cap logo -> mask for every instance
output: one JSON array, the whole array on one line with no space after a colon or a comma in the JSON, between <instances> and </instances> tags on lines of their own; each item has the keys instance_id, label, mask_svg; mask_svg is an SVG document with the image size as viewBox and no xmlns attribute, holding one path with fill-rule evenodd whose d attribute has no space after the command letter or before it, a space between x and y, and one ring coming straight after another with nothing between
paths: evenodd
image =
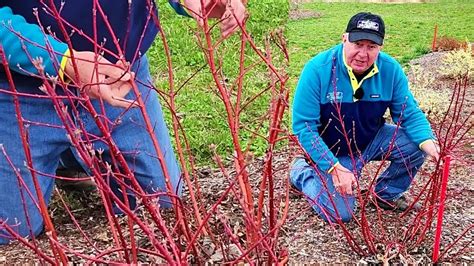
<instances>
[{"instance_id":1,"label":"cap logo","mask_svg":"<svg viewBox=\"0 0 474 266\"><path fill-rule=\"evenodd\" d=\"M379 31L379 24L376 22L369 20L359 20L357 24L357 28L362 29L367 29L372 30Z\"/></svg>"}]
</instances>

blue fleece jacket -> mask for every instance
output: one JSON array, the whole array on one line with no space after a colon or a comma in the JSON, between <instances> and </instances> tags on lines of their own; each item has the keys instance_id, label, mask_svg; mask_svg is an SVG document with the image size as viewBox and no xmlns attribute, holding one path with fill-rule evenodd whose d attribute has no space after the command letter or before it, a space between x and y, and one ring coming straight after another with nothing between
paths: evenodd
<instances>
[{"instance_id":1,"label":"blue fleece jacket","mask_svg":"<svg viewBox=\"0 0 474 266\"><path fill-rule=\"evenodd\" d=\"M354 155L364 150L385 122L384 113L389 108L392 119L396 124L399 120L411 140L418 145L429 139L434 139L430 125L425 116L418 106L409 88L407 78L398 62L385 53L380 52L370 73L359 84L353 75L349 75L348 69L343 60L343 46L340 44L315 56L305 65L299 80L293 102L293 130L302 146L316 164L324 171L330 170L338 161L337 156L349 155L351 149ZM365 95L359 100L354 98L354 84L361 85ZM344 124L345 134L342 126Z\"/></svg>"},{"instance_id":2,"label":"blue fleece jacket","mask_svg":"<svg viewBox=\"0 0 474 266\"><path fill-rule=\"evenodd\" d=\"M158 31L153 19L158 14L153 0L102 0L96 2L101 6L94 6L94 1L90 0L75 1L71 0L56 0L52 1L36 0L21 1L15 0L0 0L0 44L5 52L10 68L17 73L28 76L32 73L36 75L37 71L31 62L31 58L42 58L46 73L55 76L58 71L61 60L68 47L66 39L71 38L72 49L80 51L94 51L94 45L99 44L98 50L103 51L106 58L113 62L117 61L118 49L112 38L112 31L118 40L118 45L123 52L127 61L132 61L146 52L151 45ZM178 0L169 1L178 13L185 15L185 11L179 4ZM57 11L60 15L65 31L64 33L54 14ZM106 15L111 31L100 12L101 8ZM3 68L0 66L0 79L5 79ZM23 76L23 79L35 79Z\"/></svg>"}]
</instances>

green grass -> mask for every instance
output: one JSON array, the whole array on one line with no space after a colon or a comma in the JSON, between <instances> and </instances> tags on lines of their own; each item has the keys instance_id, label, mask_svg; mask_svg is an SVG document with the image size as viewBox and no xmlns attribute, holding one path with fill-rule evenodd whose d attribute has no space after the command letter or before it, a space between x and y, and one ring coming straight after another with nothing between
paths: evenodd
<instances>
[{"instance_id":1,"label":"green grass","mask_svg":"<svg viewBox=\"0 0 474 266\"><path fill-rule=\"evenodd\" d=\"M317 1L300 6L299 8L310 10L320 13L322 17L290 21L287 27L292 62L291 71L292 76L297 76L306 61L321 51L326 49L335 44L340 43L341 35L345 30L347 23L351 16L358 12L367 11L381 15L385 22L386 28L386 37L383 50L397 59L403 64L410 60L428 52L431 46L435 24L438 24L438 36L446 35L462 40L466 39L474 41L474 33L472 22L474 18L474 2L468 0L464 1L439 1L426 3L396 4L366 3L328 3Z\"/></svg>"},{"instance_id":2,"label":"green grass","mask_svg":"<svg viewBox=\"0 0 474 266\"><path fill-rule=\"evenodd\" d=\"M317 53L338 43L350 17L358 11L368 11L379 14L385 19L387 32L384 50L403 63L428 52L432 41L434 25L438 24L439 36L445 35L463 40L474 40L474 32L471 25L474 20L474 4L470 1L441 1L419 4L327 3L319 1L305 4L298 7L321 13L322 17L288 21L289 3L285 0L250 0L248 9L251 15L247 27L258 45L263 49L263 37L278 26L285 25L291 64L288 70L290 77L289 86L294 87L304 63ZM194 154L199 164L206 164L211 161L210 144L216 144L219 154L226 155L232 154L232 148L223 105L214 92L215 87L204 61L203 53L197 45L193 32L197 28L193 20L175 15L165 0L159 0L161 22L171 48L176 85L179 86L201 67L205 66L180 92L177 97L178 111L183 118L182 122L185 128ZM238 72L238 51L240 43L236 35L225 42L218 52L223 58L223 70L231 85ZM166 91L168 86L166 64L161 40L157 40L148 54L151 64L151 70L160 89ZM266 69L258 66L246 78L244 91L247 99L254 95L267 86ZM242 118L243 124L250 127L255 126L257 118L262 116L268 107L268 94L251 105ZM263 139L257 139L252 145L252 151L257 155L261 155L266 148ZM257 60L256 53L247 52L248 64ZM252 133L242 130L242 139L247 139ZM170 122L170 116L167 112L166 119Z\"/></svg>"},{"instance_id":3,"label":"green grass","mask_svg":"<svg viewBox=\"0 0 474 266\"><path fill-rule=\"evenodd\" d=\"M221 155L227 156L232 154L231 140L225 110L221 100L217 96L215 84L205 63L203 53L197 43L194 33L196 29L196 24L193 19L177 16L165 0L159 0L161 22L171 49L176 85L178 88L201 67L205 66L178 94L177 99L178 111L183 118L182 123L186 131L193 152L199 164L206 164L210 162L212 157L210 145L214 144ZM247 28L258 45L263 49L263 38L271 31L278 27L286 24L289 5L286 0L261 0L249 2L248 9L252 15L247 22ZM239 36L235 35L225 41L218 49L217 54L223 59L223 73L229 80L228 84L233 84L238 74L240 40ZM151 66L151 71L160 90L168 91L168 85L166 61L161 40L157 40L148 54ZM266 69L262 66L258 66L245 77L244 101L249 99L267 86ZM251 104L242 116L242 123L248 127L255 127L255 120L263 114L267 108L268 96L263 96L257 101ZM261 155L265 148L263 139L258 139L252 145L252 151ZM250 65L258 59L256 54L248 48L246 65ZM242 130L242 139L248 139L252 133L246 130ZM171 121L169 112L165 112L167 121ZM217 26L213 33L218 37L219 31ZM163 99L161 104L165 105Z\"/></svg>"}]
</instances>

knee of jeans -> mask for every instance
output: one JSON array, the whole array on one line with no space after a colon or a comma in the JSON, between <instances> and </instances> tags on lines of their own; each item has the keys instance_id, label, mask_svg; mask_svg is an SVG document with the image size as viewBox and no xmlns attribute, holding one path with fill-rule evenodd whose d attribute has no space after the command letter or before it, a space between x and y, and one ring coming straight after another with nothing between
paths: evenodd
<instances>
[{"instance_id":1,"label":"knee of jeans","mask_svg":"<svg viewBox=\"0 0 474 266\"><path fill-rule=\"evenodd\" d=\"M406 153L406 155L407 155L414 158L424 157L425 153L419 148L419 146L412 142L409 142L408 144L401 148L401 152Z\"/></svg>"},{"instance_id":2,"label":"knee of jeans","mask_svg":"<svg viewBox=\"0 0 474 266\"><path fill-rule=\"evenodd\" d=\"M11 221L0 222L0 245L5 245L17 239L16 237L27 238L31 238L32 235L37 236L43 232L44 226L43 220L40 214L29 214L29 218L27 222L26 219L11 219ZM15 232L19 236L12 235L5 229L7 226L10 230Z\"/></svg>"},{"instance_id":3,"label":"knee of jeans","mask_svg":"<svg viewBox=\"0 0 474 266\"><path fill-rule=\"evenodd\" d=\"M351 221L353 217L353 212L346 209L341 209L336 212L336 211L329 209L321 210L319 207L313 206L313 208L318 215L319 216L325 221L329 223L334 223L340 221L344 223L347 223Z\"/></svg>"},{"instance_id":4,"label":"knee of jeans","mask_svg":"<svg viewBox=\"0 0 474 266\"><path fill-rule=\"evenodd\" d=\"M418 150L415 155L415 158L419 159L422 163L424 162L427 156L426 157L426 153L421 150Z\"/></svg>"},{"instance_id":5,"label":"knee of jeans","mask_svg":"<svg viewBox=\"0 0 474 266\"><path fill-rule=\"evenodd\" d=\"M410 164L414 166L418 166L422 165L425 160L426 156L426 154L417 146L413 143L409 143L401 148L401 156L397 156L393 161L401 163L405 163L409 162Z\"/></svg>"},{"instance_id":6,"label":"knee of jeans","mask_svg":"<svg viewBox=\"0 0 474 266\"><path fill-rule=\"evenodd\" d=\"M421 150L417 148L417 149L411 152L409 158L410 161L413 166L417 167L421 166L424 162L426 158L426 154Z\"/></svg>"},{"instance_id":7,"label":"knee of jeans","mask_svg":"<svg viewBox=\"0 0 474 266\"><path fill-rule=\"evenodd\" d=\"M14 240L13 238L9 237L8 238L9 234L2 230L0 230L0 245L6 245L10 243L10 242ZM0 226L2 226L1 224Z\"/></svg>"},{"instance_id":8,"label":"knee of jeans","mask_svg":"<svg viewBox=\"0 0 474 266\"><path fill-rule=\"evenodd\" d=\"M314 211L324 220L332 223L340 221L346 223L352 220L355 207L355 202L351 198L346 201L341 199L334 199L334 204L330 201L321 199L319 202L314 204L313 207Z\"/></svg>"},{"instance_id":9,"label":"knee of jeans","mask_svg":"<svg viewBox=\"0 0 474 266\"><path fill-rule=\"evenodd\" d=\"M17 189L11 186L10 188L2 190L3 195L0 196L0 201L2 205L0 207L0 243L5 244L17 237L28 238L39 235L43 230L44 222L42 213L39 208L39 201L37 198L33 198L31 194L27 194L24 190L27 189ZM48 205L51 197L52 190L54 186L54 182L49 182L47 178L45 183L43 179L38 181L44 194L43 199L46 205ZM22 179L25 184L32 181L26 177ZM27 188L31 191L33 187ZM14 233L10 234L9 231Z\"/></svg>"},{"instance_id":10,"label":"knee of jeans","mask_svg":"<svg viewBox=\"0 0 474 266\"><path fill-rule=\"evenodd\" d=\"M349 210L345 208L344 209L338 210L338 216L336 216L336 219L340 219L343 223L346 223L351 221L353 217L353 211Z\"/></svg>"},{"instance_id":11,"label":"knee of jeans","mask_svg":"<svg viewBox=\"0 0 474 266\"><path fill-rule=\"evenodd\" d=\"M174 205L172 199L169 197L161 197L159 201L160 207L166 209L170 209L174 207Z\"/></svg>"},{"instance_id":12,"label":"knee of jeans","mask_svg":"<svg viewBox=\"0 0 474 266\"><path fill-rule=\"evenodd\" d=\"M307 164L304 158L298 158L292 165L290 171L290 175L289 173L291 183L296 187L296 188L301 190L302 186L302 185L308 177L315 176L316 174L314 170Z\"/></svg>"}]
</instances>

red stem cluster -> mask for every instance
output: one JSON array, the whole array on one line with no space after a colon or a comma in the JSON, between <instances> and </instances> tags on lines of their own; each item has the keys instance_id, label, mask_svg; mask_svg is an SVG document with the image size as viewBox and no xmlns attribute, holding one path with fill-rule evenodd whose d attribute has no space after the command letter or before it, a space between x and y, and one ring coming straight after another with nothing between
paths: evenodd
<instances>
[{"instance_id":1,"label":"red stem cluster","mask_svg":"<svg viewBox=\"0 0 474 266\"><path fill-rule=\"evenodd\" d=\"M132 91L137 99L137 105L145 121L145 125L164 174L169 196L174 207L174 217L164 217L160 206L156 204L155 195L148 195L138 183L123 154L118 148L111 135L113 121L107 120L103 101L99 109L95 109L89 97L82 91L78 97L70 86L83 87L80 83L65 84L62 80L52 81L42 70L41 62L34 63L39 73L36 77L45 81L42 90L46 95L30 95L17 91L4 53L0 48L1 60L10 83L8 88L1 88L0 92L13 95L27 165L35 182L35 193L27 190L27 195L35 201L43 217L52 255L40 249L35 238L27 243L8 226L6 230L37 254L39 259L54 264L67 264L71 255L87 260L91 263L123 262L128 263L139 263L139 254L146 254L171 264L187 263L191 252L196 263L208 260L202 249L202 239L208 238L225 253L228 246L220 242L223 234L239 249L240 255L229 259L235 262L245 261L251 264L265 260L271 263L277 263L282 249L278 243L278 233L287 216L288 208L278 211L277 207L282 199L288 207L288 188L281 199L275 194L274 181L272 175L274 150L277 143L285 139L286 133L282 127L283 117L288 107L289 92L286 86L287 76L272 63L272 44L268 39L266 43L266 54L262 53L246 31L245 25L239 25L241 34L240 58L238 63L239 73L232 87L224 86L220 55L217 50L224 40L211 37L211 27L206 16L200 37L207 64L219 96L226 111L231 140L234 148L234 166L237 174L231 174L217 154L215 158L222 172L229 182L228 187L216 202L211 202L211 208L207 207L208 200L201 198L199 180L185 131L176 115L178 90L176 91L170 50L158 17L149 9L148 21L155 24L161 29L160 34L167 60L169 87L168 92L161 92L171 113L177 153L182 169L182 174L189 196L184 203L175 196L170 183L170 174L166 166L162 152L136 84L132 82ZM74 224L89 245L93 246L96 253L92 256L79 253L60 241L48 208L41 194L33 160L29 154L29 140L19 101L19 97L27 97L49 99L80 157L91 172L91 177L95 182L104 207L112 242L110 247L102 249L95 245L83 229L59 191L59 197ZM263 90L259 96L271 91L271 99L268 112L269 130L265 138L268 145L262 180L258 189L254 188L249 179L246 158L249 149L243 149L242 125L241 118L249 104L243 100L246 95L244 78L255 65L246 68L247 46L263 60L259 63L268 67L269 88ZM94 64L99 68L98 57L102 52L123 60L123 51L98 0L93 1L93 36L88 36L64 19L53 1L42 1L42 8L56 19L70 49L74 69L79 73L73 48L66 26L71 28L94 44L94 51L97 55ZM223 218L219 209L223 201L231 197L240 204L240 210L245 226L245 238L233 235L231 222ZM91 114L102 136L95 136L88 133L78 116L73 118L70 114L78 115L77 104L71 104L72 111L66 108L66 102L77 102ZM96 22L99 18L105 23L112 37L117 53L105 50L98 39ZM108 145L113 160L106 162L92 148L92 140L100 140ZM142 215L130 208L126 191L134 192L142 209ZM111 190L107 180L114 178L124 193L122 202ZM275 34L273 41L287 59L287 53L282 34ZM219 232L209 226L209 220L218 216L224 230ZM117 205L127 216L125 225L113 212L112 205ZM138 234L143 234L150 244L149 249L138 246ZM51 58L57 58L52 49L47 45L43 49L49 51ZM47 128L51 125L34 121L27 122ZM23 176L17 172L18 183L21 188ZM35 45L17 33L21 41ZM60 90L65 91L65 96L57 95ZM230 98L230 94L238 96L234 99ZM9 160L7 151L2 151Z\"/></svg>"},{"instance_id":2,"label":"red stem cluster","mask_svg":"<svg viewBox=\"0 0 474 266\"><path fill-rule=\"evenodd\" d=\"M212 77L214 91L222 103L233 149L233 165L227 167L217 152L213 150L215 162L228 183L226 188L214 202L202 197L199 177L185 129L181 124L177 114L179 93L195 75L191 75L178 90L174 80L173 63L165 32L158 17L150 10L147 21L158 25L167 61L169 88L167 92L160 92L172 116L172 131L187 193L185 200L177 198L170 183L170 175L153 128L136 84L132 83L132 89L163 172L168 190L165 194L171 198L174 212L172 217L166 216L154 199L164 194L148 195L138 183L124 156L111 137L111 122L106 118L103 102L99 111L94 108L90 99L83 91L79 96L63 82L46 76L40 63L30 58L39 71L37 78L44 80L43 95L30 95L17 91L2 47L0 47L0 57L9 82L9 88L0 88L0 93L7 93L13 96L26 162L35 183L35 191L25 191L36 203L43 216L51 253L39 247L37 238L27 242L6 225L6 230L37 255L38 259L53 264L67 264L70 256L82 258L91 263L139 263L139 254L146 254L160 262L171 264L202 263L210 259L203 246L207 239L226 256L226 262L256 264L262 263L275 264L288 261L288 254L279 241L280 232L287 219L289 209L289 180L276 179L275 154L280 144L284 145L295 141L284 128L284 116L288 113L289 91L287 85L288 77L284 70L289 58L282 31L275 31L265 42L265 51L261 51L246 29L245 24L239 25L240 39L239 59L235 66L239 70L231 86L224 81L228 79L223 72L221 47L224 40L213 38L211 22L204 16L202 29L196 35L205 58L207 69ZM73 146L91 172L103 204L113 244L107 248L100 248L92 242L86 231L82 230L73 212L59 194L66 211L86 242L97 252L93 255L83 254L61 242L43 197L38 184L38 171L34 168L26 123L46 127L54 126L34 121L27 121L23 118L19 101L21 97L50 99ZM439 198L447 190L440 178L441 165L439 161L426 183L421 185L415 197L423 202L424 210L410 219L405 212L398 219L406 219L406 227L397 229L402 232L396 236L385 228L387 220L378 207L375 215L368 215L368 206L374 199L375 178L380 174L387 159L383 158L368 182L366 195L358 184L357 197L360 206L359 215L354 217L356 229L350 228L335 216L337 226L329 225L336 230L341 229L348 244L354 251L363 256L379 253L379 246L383 245L385 262L394 257L393 250L398 254L419 246L426 240L437 212L441 216L444 200ZM463 115L468 78L455 84L449 108L437 132L442 155L456 157L457 149L468 141L468 133L473 127L468 123L473 111L467 116ZM259 130L252 131L252 138L260 137L265 140L266 148L257 185L252 183L248 165L249 145L245 148L242 132L252 127L242 122L242 116L253 101L269 93L268 111L257 122ZM94 0L94 14L106 23L118 52L114 54L100 46L95 29L93 36L86 36L62 17L53 2L42 1L43 7L61 25L62 36L69 36L65 26L70 27L94 44L95 54L106 53L123 60L123 52L98 0ZM255 95L247 95L245 78L251 71L260 66L266 67L268 86ZM94 118L101 137L88 134L81 120L75 123L70 113L75 115L79 113L75 104L70 105L72 110L67 110L65 102L79 102ZM243 235L237 235L234 230L235 221L227 219L222 209L226 200L237 203L239 219L244 223ZM113 159L108 163L92 150L92 141L97 139L108 144ZM436 262L472 229L472 224L438 256L438 248L432 256ZM119 183L123 192L123 202L111 191L108 182L112 177ZM134 192L141 207L141 213L131 208L125 191ZM343 125L342 131L348 144L351 130L344 128L341 106L336 104L337 114L336 120ZM117 205L126 214L126 224L113 214L112 205ZM137 244L140 233L150 244L147 248ZM251 52L261 61L248 65L248 56ZM19 188L24 189L22 175L15 170ZM232 245L240 252L234 257L226 255ZM362 154L359 150L351 150L352 162ZM57 57L48 45L43 49L48 50L52 59ZM66 38L70 50L74 47L70 39ZM65 91L65 97L57 94L58 89ZM9 161L8 152L1 147L2 152ZM30 42L17 33L24 43ZM278 62L276 54L285 58ZM441 229L436 241L438 247ZM217 223L221 229L212 227ZM82 84L72 83L79 88ZM390 151L397 148L392 144ZM323 175L319 173L325 186ZM10 160L12 169L16 169ZM283 188L277 188L278 182Z\"/></svg>"}]
</instances>

